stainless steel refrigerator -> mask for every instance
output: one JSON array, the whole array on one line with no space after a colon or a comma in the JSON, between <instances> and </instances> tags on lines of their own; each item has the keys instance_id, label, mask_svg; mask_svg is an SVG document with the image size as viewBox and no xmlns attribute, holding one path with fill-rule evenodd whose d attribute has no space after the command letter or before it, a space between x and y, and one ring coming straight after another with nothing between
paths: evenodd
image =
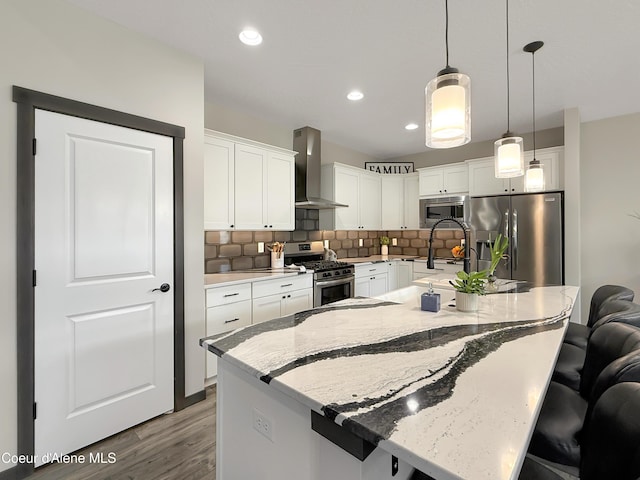
<instances>
[{"instance_id":1,"label":"stainless steel refrigerator","mask_svg":"<svg viewBox=\"0 0 640 480\"><path fill-rule=\"evenodd\" d=\"M563 194L559 192L503 196L479 197L470 199L470 224L478 257L478 266L480 270L489 268L491 259L490 248L499 232L509 238L509 246L506 259L500 261L495 273L498 278L529 281L536 285L557 285L564 284L564 239Z\"/></svg>"}]
</instances>

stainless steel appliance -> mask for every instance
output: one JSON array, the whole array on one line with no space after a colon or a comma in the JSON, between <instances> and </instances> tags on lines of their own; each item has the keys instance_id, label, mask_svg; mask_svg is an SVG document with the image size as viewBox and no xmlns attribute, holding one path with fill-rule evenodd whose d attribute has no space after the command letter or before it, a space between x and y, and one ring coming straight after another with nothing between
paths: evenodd
<instances>
[{"instance_id":1,"label":"stainless steel appliance","mask_svg":"<svg viewBox=\"0 0 640 480\"><path fill-rule=\"evenodd\" d=\"M564 239L563 194L559 192L505 196L480 197L470 199L470 225L476 241L479 269L485 269L489 267L491 259L490 248L499 232L509 238L508 258L500 262L494 274L499 278L529 281L536 285L564 285Z\"/></svg>"},{"instance_id":2,"label":"stainless steel appliance","mask_svg":"<svg viewBox=\"0 0 640 480\"><path fill-rule=\"evenodd\" d=\"M324 260L324 250L322 242L295 243L287 243L284 250L285 258L285 265L302 265L308 270L313 270L314 302L314 307L353 297L355 290L355 270L354 265L345 262Z\"/></svg>"},{"instance_id":3,"label":"stainless steel appliance","mask_svg":"<svg viewBox=\"0 0 640 480\"><path fill-rule=\"evenodd\" d=\"M468 196L454 196L452 197L443 197L423 199L419 199L420 224L420 228L432 228L435 223L446 218L452 218L463 223L467 222L469 218ZM456 222L443 222L438 225L442 228L457 228Z\"/></svg>"},{"instance_id":4,"label":"stainless steel appliance","mask_svg":"<svg viewBox=\"0 0 640 480\"><path fill-rule=\"evenodd\" d=\"M314 209L333 209L337 207L347 207L347 205L338 203L321 197L321 131L307 126L294 130L293 145L293 150L297 152L295 159L295 208Z\"/></svg>"}]
</instances>

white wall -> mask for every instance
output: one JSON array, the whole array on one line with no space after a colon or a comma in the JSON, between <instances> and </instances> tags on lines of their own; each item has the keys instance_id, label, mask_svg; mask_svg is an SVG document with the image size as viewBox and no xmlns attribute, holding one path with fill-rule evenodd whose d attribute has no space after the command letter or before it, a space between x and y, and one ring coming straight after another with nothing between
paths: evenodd
<instances>
[{"instance_id":1,"label":"white wall","mask_svg":"<svg viewBox=\"0 0 640 480\"><path fill-rule=\"evenodd\" d=\"M257 117L249 113L236 110L214 103L206 102L205 107L205 124L206 128L292 150L293 140L293 130L307 125L288 126L275 124L265 119ZM380 160L367 155L328 141L322 136L321 151L323 163L341 163L355 166L363 169L365 162Z\"/></svg>"},{"instance_id":2,"label":"white wall","mask_svg":"<svg viewBox=\"0 0 640 480\"><path fill-rule=\"evenodd\" d=\"M581 127L581 186L581 278L583 315L587 315L590 298L598 286L611 283L627 286L636 292L636 297L640 300L640 220L629 216L635 212L640 213L639 181L640 177L640 157L637 138L640 134L640 113L629 115L583 123Z\"/></svg>"},{"instance_id":3,"label":"white wall","mask_svg":"<svg viewBox=\"0 0 640 480\"><path fill-rule=\"evenodd\" d=\"M580 193L581 183L580 158L580 139L581 127L579 110L575 108L564 110L564 134L565 138L564 161L564 207L565 243L564 247L565 267L565 284L579 286L581 282L581 225L580 221L581 203ZM572 314L571 320L579 323L583 320L581 304L582 292L579 292Z\"/></svg>"},{"instance_id":4,"label":"white wall","mask_svg":"<svg viewBox=\"0 0 640 480\"><path fill-rule=\"evenodd\" d=\"M16 372L16 290L15 286L16 162L16 108L12 100L11 86L16 85L183 126L187 129L184 147L185 200L185 278L187 395L202 390L204 371L203 353L197 342L204 334L203 251L202 217L203 213L202 172L204 111L203 64L194 58L159 44L59 0L3 0L0 18L0 217L0 304L3 310L0 331L0 452L16 453L16 383L28 379L18 379ZM0 463L0 472L12 466Z\"/></svg>"}]
</instances>

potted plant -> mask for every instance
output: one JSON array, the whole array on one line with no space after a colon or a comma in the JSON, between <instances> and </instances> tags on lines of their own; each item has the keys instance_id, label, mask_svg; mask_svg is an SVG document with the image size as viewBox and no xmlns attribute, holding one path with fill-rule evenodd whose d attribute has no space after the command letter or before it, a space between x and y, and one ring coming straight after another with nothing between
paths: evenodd
<instances>
[{"instance_id":1,"label":"potted plant","mask_svg":"<svg viewBox=\"0 0 640 480\"><path fill-rule=\"evenodd\" d=\"M465 312L472 312L478 310L478 297L485 294L485 281L487 278L487 271L484 270L479 272L473 272L467 273L463 271L457 272L457 278L449 283L456 289L456 309Z\"/></svg>"},{"instance_id":2,"label":"potted plant","mask_svg":"<svg viewBox=\"0 0 640 480\"><path fill-rule=\"evenodd\" d=\"M381 250L381 255L388 255L388 246L390 242L390 241L389 237L385 236L381 236L380 238Z\"/></svg>"},{"instance_id":3,"label":"potted plant","mask_svg":"<svg viewBox=\"0 0 640 480\"><path fill-rule=\"evenodd\" d=\"M490 249L491 257L491 263L487 277L488 283L486 289L489 291L497 291L497 286L495 285L496 277L494 273L501 259L503 259L509 243L508 238L499 233Z\"/></svg>"}]
</instances>

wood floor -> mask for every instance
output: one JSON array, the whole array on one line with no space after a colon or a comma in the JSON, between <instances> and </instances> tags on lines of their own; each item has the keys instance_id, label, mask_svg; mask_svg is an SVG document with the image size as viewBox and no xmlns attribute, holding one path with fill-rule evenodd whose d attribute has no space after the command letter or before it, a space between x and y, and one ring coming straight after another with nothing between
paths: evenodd
<instances>
[{"instance_id":1,"label":"wood floor","mask_svg":"<svg viewBox=\"0 0 640 480\"><path fill-rule=\"evenodd\" d=\"M202 479L215 480L215 419L216 393L215 385L206 390L207 399L176 413L167 414L115 435L75 453L89 457L89 453L102 452L106 461L111 451L117 456L114 464L52 464L38 468L28 480L117 480L121 479L134 480L197 480Z\"/></svg>"}]
</instances>

